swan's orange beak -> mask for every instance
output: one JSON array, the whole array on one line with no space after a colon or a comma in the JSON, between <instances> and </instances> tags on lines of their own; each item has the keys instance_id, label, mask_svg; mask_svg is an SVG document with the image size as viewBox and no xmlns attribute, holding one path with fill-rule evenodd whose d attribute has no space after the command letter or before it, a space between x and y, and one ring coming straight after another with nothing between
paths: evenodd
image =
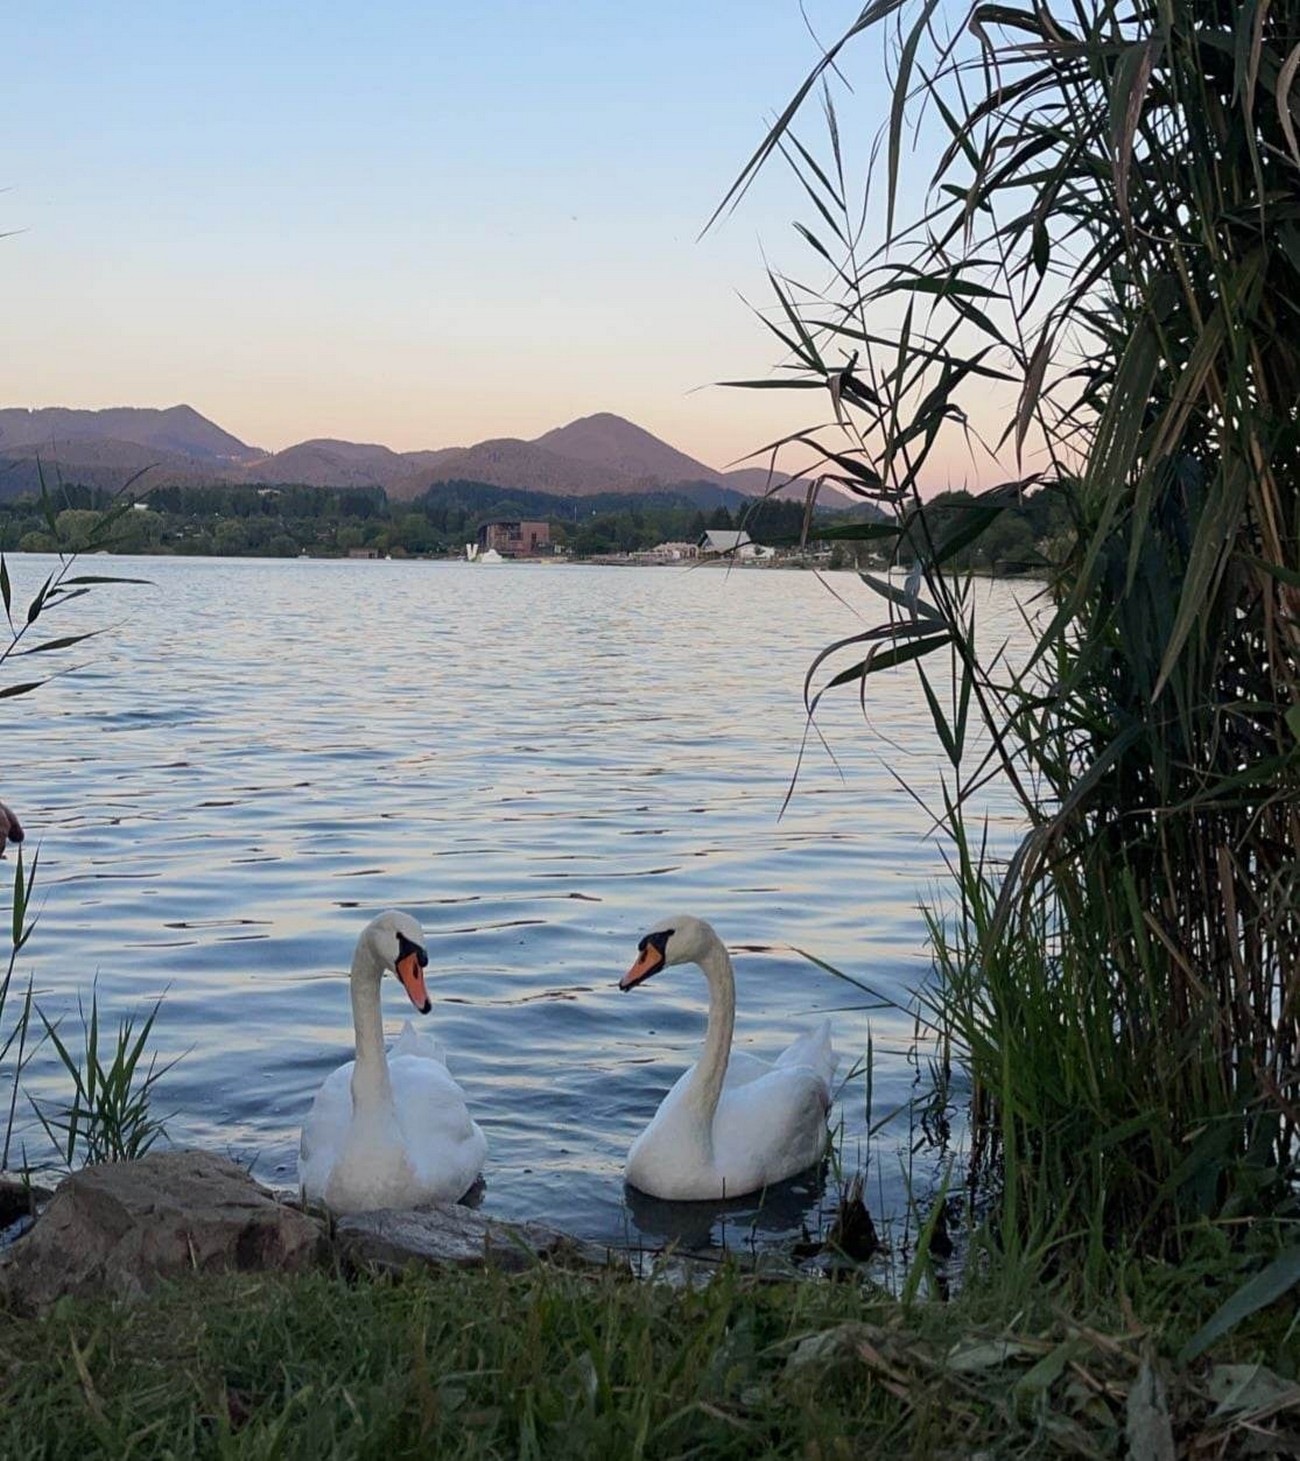
<instances>
[{"instance_id":1,"label":"swan's orange beak","mask_svg":"<svg viewBox=\"0 0 1300 1461\"><path fill-rule=\"evenodd\" d=\"M413 951L398 958L395 966L398 977L414 1006L424 1015L431 1011L431 1003L427 994L424 972L421 966L417 952Z\"/></svg>"},{"instance_id":2,"label":"swan's orange beak","mask_svg":"<svg viewBox=\"0 0 1300 1461\"><path fill-rule=\"evenodd\" d=\"M647 940L636 961L619 982L619 990L626 992L658 971L664 964L664 952Z\"/></svg>"}]
</instances>

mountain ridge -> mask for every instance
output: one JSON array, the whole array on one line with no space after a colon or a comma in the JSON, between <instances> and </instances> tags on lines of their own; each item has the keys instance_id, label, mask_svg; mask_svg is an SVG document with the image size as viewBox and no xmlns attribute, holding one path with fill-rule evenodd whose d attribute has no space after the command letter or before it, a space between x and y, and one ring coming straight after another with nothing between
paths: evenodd
<instances>
[{"instance_id":1,"label":"mountain ridge","mask_svg":"<svg viewBox=\"0 0 1300 1461\"><path fill-rule=\"evenodd\" d=\"M384 445L317 436L272 453L244 442L185 403L166 408L112 407L99 410L66 407L0 408L0 498L60 480L116 490L137 474L140 488L166 483L226 482L268 486L293 484L333 488L381 486L393 501L410 501L438 481L473 480L503 487L577 498L610 492L632 495L688 483L709 484L757 497L767 489L768 473L761 467L719 471L681 451L631 421L606 411L579 418L531 439L495 437L466 446L398 452ZM802 497L808 484L778 474L778 496ZM825 500L837 506L848 499L828 493Z\"/></svg>"}]
</instances>

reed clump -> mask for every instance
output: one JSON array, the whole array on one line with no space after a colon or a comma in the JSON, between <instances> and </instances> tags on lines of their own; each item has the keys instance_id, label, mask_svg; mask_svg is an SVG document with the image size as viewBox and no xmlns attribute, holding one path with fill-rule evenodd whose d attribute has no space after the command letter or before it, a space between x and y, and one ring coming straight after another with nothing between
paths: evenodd
<instances>
[{"instance_id":1,"label":"reed clump","mask_svg":"<svg viewBox=\"0 0 1300 1461\"><path fill-rule=\"evenodd\" d=\"M39 846L28 863L23 845L18 846L10 890L9 950L0 979L0 1172L7 1168L16 1150L14 1138L24 1073L43 1042L48 1038L72 1084L72 1099L58 1111L35 1113L63 1162L117 1160L143 1155L164 1129L151 1110L153 1087L166 1070L145 1054L158 1010L157 1003L140 1026L134 1016L121 1020L112 1048L102 1042L97 992L93 992L89 1017L78 998L83 1037L81 1053L74 1051L36 1004L34 975L29 974L24 989L14 982L20 955L26 948L39 920L35 894L40 856ZM92 629L48 634L50 619L103 584L142 582L122 576L77 572L80 554L107 545L120 519L131 509L133 479L122 488L111 507L82 523L77 543L69 543L60 536L57 492L52 494L41 476L40 508L57 548L57 559L26 603L17 597L8 559L0 539L0 600L5 620L0 632L0 701L15 701L36 691L53 676L71 672L66 653L94 638L100 631Z\"/></svg>"},{"instance_id":2,"label":"reed clump","mask_svg":"<svg viewBox=\"0 0 1300 1461\"><path fill-rule=\"evenodd\" d=\"M834 420L793 438L819 452L824 478L884 507L890 520L841 530L921 563L907 585L863 575L882 601L881 623L826 650L809 675L809 711L828 688L848 684L867 696L873 673L913 660L950 768L939 816L952 838L953 904L934 916L938 978L927 1009L973 1078L974 1176L999 1194L995 1227L1003 1249L1103 1258L1117 1248L1179 1258L1202 1222L1294 1221L1300 1114L1300 495L1300 3L1233 5L1196 0L951 7L876 0L826 54L735 185L779 151L791 163L817 212L801 232L821 263L823 285L773 275L790 384L825 388ZM945 566L1027 492L1057 492L1073 525L1045 553L1033 653L1020 665L979 651L974 596ZM823 89L828 145L816 153L795 132L802 104L815 87L852 70L850 41L888 36L893 82L888 114L860 187L846 161L846 132L829 83ZM921 501L953 436L980 443L990 399L1003 401L1002 421L982 444L1021 465L940 532L931 532ZM992 775L1014 788L1029 831L1012 855L994 858L971 808ZM929 155L928 193L909 217L903 160L912 144Z\"/></svg>"}]
</instances>

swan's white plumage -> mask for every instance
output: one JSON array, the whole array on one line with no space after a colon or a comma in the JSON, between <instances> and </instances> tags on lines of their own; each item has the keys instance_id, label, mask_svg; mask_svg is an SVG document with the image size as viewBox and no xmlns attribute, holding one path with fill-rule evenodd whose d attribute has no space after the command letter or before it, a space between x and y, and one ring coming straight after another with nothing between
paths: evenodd
<instances>
[{"instance_id":1,"label":"swan's white plumage","mask_svg":"<svg viewBox=\"0 0 1300 1461\"><path fill-rule=\"evenodd\" d=\"M625 1171L626 1181L646 1193L666 1200L706 1200L745 1195L794 1176L821 1161L829 1139L826 1122L837 1058L832 1046L829 1021L796 1039L773 1063L730 1048L734 1010L734 980L725 948L707 923L685 916L664 923L661 966L696 961L708 977L710 992L709 1030L703 1055L670 1089L651 1122L631 1146Z\"/></svg>"},{"instance_id":2,"label":"swan's white plumage","mask_svg":"<svg viewBox=\"0 0 1300 1461\"><path fill-rule=\"evenodd\" d=\"M486 1139L468 1112L463 1092L450 1073L435 1042L407 1022L386 1056L382 1046L379 999L384 941L390 938L396 953L396 929L400 926L410 941L424 947L418 925L404 915L385 914L363 932L352 968L358 1059L369 1064L358 1078L356 1059L334 1070L319 1089L303 1127L299 1155L299 1179L304 1200L322 1202L338 1214L412 1205L433 1201L452 1201L464 1195L479 1176L486 1153Z\"/></svg>"},{"instance_id":3,"label":"swan's white plumage","mask_svg":"<svg viewBox=\"0 0 1300 1461\"><path fill-rule=\"evenodd\" d=\"M446 1054L431 1035L416 1030L408 1018L404 1022L397 1039L389 1049L388 1054L390 1069L394 1058L408 1056L435 1060L446 1066Z\"/></svg>"}]
</instances>

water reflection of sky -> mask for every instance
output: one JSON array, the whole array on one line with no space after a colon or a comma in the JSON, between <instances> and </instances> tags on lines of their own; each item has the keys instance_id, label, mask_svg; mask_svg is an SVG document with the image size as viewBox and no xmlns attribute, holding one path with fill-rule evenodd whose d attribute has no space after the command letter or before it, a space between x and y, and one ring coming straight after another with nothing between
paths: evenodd
<instances>
[{"instance_id":1,"label":"water reflection of sky","mask_svg":"<svg viewBox=\"0 0 1300 1461\"><path fill-rule=\"evenodd\" d=\"M156 1038L164 1054L185 1053L163 1088L172 1137L237 1153L270 1185L292 1185L298 1127L316 1085L351 1052L345 972L358 929L376 910L397 905L420 917L430 937L431 1024L491 1141L484 1209L543 1219L599 1239L784 1235L817 1218L817 1182L704 1217L625 1197L620 1175L625 1149L699 1045L706 1010L703 979L691 969L670 970L630 998L615 990L641 933L664 912L691 911L712 920L737 960L737 1043L771 1057L813 1016L832 1010L843 1076L874 1042L873 1118L909 1101L916 1077L911 1019L886 1010L863 1013L861 996L796 953L798 948L845 969L903 1005L927 969L919 901L942 868L925 819L894 773L933 792L939 767L925 705L907 669L876 681L868 726L851 692L820 716L839 767L813 745L788 811L777 819L803 730L800 689L811 655L858 623L810 574L363 562L159 560L110 565L150 577L151 585L102 589L78 607L110 627L80 671L6 710L4 791L41 845L41 921L24 957L48 1013L69 1012L97 977L102 1004L115 1015L165 995ZM856 1076L836 1107L845 1167L872 1161L869 1202L900 1205L911 1140L905 1120L868 1144L865 1081ZM1009 588L981 587L988 634L1019 632ZM30 1070L33 1092L58 1100L54 1065L39 1055ZM384 991L390 1031L410 1013L395 982ZM868 593L842 573L834 587L871 615ZM18 597L42 564L17 556Z\"/></svg>"}]
</instances>

